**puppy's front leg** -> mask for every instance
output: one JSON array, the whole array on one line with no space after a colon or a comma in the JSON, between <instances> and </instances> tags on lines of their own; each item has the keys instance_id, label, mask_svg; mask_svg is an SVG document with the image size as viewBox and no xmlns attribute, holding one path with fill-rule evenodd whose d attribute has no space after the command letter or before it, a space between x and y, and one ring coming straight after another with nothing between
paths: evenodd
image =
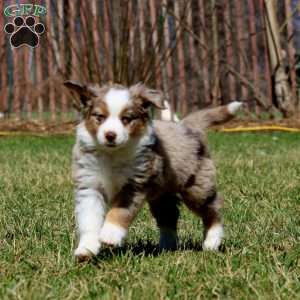
<instances>
[{"instance_id":1,"label":"puppy's front leg","mask_svg":"<svg viewBox=\"0 0 300 300\"><path fill-rule=\"evenodd\" d=\"M75 252L75 256L80 260L84 260L94 255L97 255L100 249L100 236L101 228L103 224L105 211L105 203L103 195L98 191L94 189L90 188L76 190L75 194L75 198L76 204L75 211L76 219L78 227L79 235L79 244Z\"/></svg>"},{"instance_id":2,"label":"puppy's front leg","mask_svg":"<svg viewBox=\"0 0 300 300\"><path fill-rule=\"evenodd\" d=\"M101 231L100 238L101 241L109 245L117 246L121 246L127 234L130 225L142 207L146 196L142 193L135 193L131 199L130 194L125 189L122 194L123 195L118 196L116 200L113 204L111 208L106 216L104 224Z\"/></svg>"}]
</instances>

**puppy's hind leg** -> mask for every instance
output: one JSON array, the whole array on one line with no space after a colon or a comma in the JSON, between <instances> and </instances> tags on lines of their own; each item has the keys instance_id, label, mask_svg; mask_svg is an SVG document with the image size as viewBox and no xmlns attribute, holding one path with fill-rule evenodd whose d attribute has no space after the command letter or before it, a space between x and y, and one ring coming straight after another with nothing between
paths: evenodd
<instances>
[{"instance_id":1,"label":"puppy's hind leg","mask_svg":"<svg viewBox=\"0 0 300 300\"><path fill-rule=\"evenodd\" d=\"M222 217L219 209L223 206L223 198L214 191L209 195L208 195L206 199L202 200L200 205L195 199L189 198L185 198L184 201L187 206L194 212L202 218L204 227L204 235L203 250L218 250L221 244L224 234Z\"/></svg>"},{"instance_id":2,"label":"puppy's hind leg","mask_svg":"<svg viewBox=\"0 0 300 300\"><path fill-rule=\"evenodd\" d=\"M178 197L175 195L165 195L156 200L149 201L150 210L156 221L160 231L160 241L159 245L161 250L176 250L178 245L177 228L177 223L179 216L179 211L177 206L179 201Z\"/></svg>"},{"instance_id":3,"label":"puppy's hind leg","mask_svg":"<svg viewBox=\"0 0 300 300\"><path fill-rule=\"evenodd\" d=\"M204 227L204 235L203 250L217 250L221 244L224 235L223 230L223 223L220 210L223 205L223 198L217 193L216 186L216 171L212 160L207 157L201 157L198 171L195 175L191 175L188 181L186 182L184 191L181 193L185 204L194 212L202 218Z\"/></svg>"},{"instance_id":4,"label":"puppy's hind leg","mask_svg":"<svg viewBox=\"0 0 300 300\"><path fill-rule=\"evenodd\" d=\"M222 240L224 236L223 222L221 214L220 209L223 205L223 197L216 193L214 193L208 197L207 202L201 207L200 212L203 221L204 227L204 235L203 250L218 250L221 244Z\"/></svg>"}]
</instances>

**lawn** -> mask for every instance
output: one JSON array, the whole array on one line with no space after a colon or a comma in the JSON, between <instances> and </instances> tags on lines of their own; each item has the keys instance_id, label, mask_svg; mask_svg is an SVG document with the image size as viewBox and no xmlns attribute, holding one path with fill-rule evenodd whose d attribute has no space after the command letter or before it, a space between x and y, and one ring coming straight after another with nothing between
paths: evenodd
<instances>
[{"instance_id":1,"label":"lawn","mask_svg":"<svg viewBox=\"0 0 300 300\"><path fill-rule=\"evenodd\" d=\"M116 250L104 249L100 256L89 263L77 264L72 256L76 240L73 209L72 186L70 175L70 155L74 137L0 137L0 299L202 299L300 299L300 134L267 134L231 134L211 133L209 137L211 150L217 166L219 187L225 197L224 215L226 228L226 238L221 252L201 252L202 226L201 221L182 206L179 227L181 245L179 251L159 254L157 250L158 232L146 206L132 226L125 247Z\"/></svg>"}]
</instances>

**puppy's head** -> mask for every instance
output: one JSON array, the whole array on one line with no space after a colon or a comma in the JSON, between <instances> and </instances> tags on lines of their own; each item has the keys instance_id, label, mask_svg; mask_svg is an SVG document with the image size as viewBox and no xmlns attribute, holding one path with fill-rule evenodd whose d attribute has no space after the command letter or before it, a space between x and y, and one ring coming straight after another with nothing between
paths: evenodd
<instances>
[{"instance_id":1,"label":"puppy's head","mask_svg":"<svg viewBox=\"0 0 300 300\"><path fill-rule=\"evenodd\" d=\"M100 146L110 149L114 149L125 146L133 139L143 136L146 130L149 120L149 111L152 106L160 109L164 109L163 101L163 97L160 91L150 89L140 83L132 86L128 88L121 85L112 84L101 87L90 85L83 85L74 81L67 81L63 84L77 95L75 98L75 106L80 112L84 120L85 126L88 132Z\"/></svg>"}]
</instances>

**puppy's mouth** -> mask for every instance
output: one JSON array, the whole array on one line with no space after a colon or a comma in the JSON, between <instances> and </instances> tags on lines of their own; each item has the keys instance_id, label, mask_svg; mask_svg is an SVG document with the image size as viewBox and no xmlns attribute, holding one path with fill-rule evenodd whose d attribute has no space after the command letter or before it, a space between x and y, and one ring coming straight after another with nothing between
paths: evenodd
<instances>
[{"instance_id":1,"label":"puppy's mouth","mask_svg":"<svg viewBox=\"0 0 300 300\"><path fill-rule=\"evenodd\" d=\"M114 148L118 146L115 142L106 142L105 145L106 146L110 148Z\"/></svg>"}]
</instances>

